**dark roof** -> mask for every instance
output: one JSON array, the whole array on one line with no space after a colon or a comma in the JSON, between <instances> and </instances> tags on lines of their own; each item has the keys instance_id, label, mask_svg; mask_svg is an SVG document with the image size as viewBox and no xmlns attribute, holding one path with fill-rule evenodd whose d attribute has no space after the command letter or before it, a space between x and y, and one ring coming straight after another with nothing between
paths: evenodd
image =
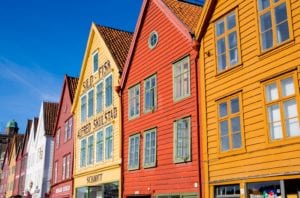
<instances>
[{"instance_id":1,"label":"dark roof","mask_svg":"<svg viewBox=\"0 0 300 198\"><path fill-rule=\"evenodd\" d=\"M183 23L194 33L195 33L201 14L202 10L202 7L194 4L177 0L162 0L167 6Z\"/></svg>"},{"instance_id":2,"label":"dark roof","mask_svg":"<svg viewBox=\"0 0 300 198\"><path fill-rule=\"evenodd\" d=\"M58 109L59 105L58 103L48 102L44 102L43 104L44 122L45 131L45 135L53 135L53 131L56 119Z\"/></svg>"},{"instance_id":3,"label":"dark roof","mask_svg":"<svg viewBox=\"0 0 300 198\"><path fill-rule=\"evenodd\" d=\"M99 32L103 38L107 47L108 47L112 55L118 66L122 69L123 69L127 56L130 46L132 39L133 33L108 27L101 26L96 24L96 26Z\"/></svg>"},{"instance_id":4,"label":"dark roof","mask_svg":"<svg viewBox=\"0 0 300 198\"><path fill-rule=\"evenodd\" d=\"M22 149L23 145L23 140L25 136L24 134L18 134L16 138L16 147L15 145L16 153L16 158L18 156L18 152Z\"/></svg>"},{"instance_id":5,"label":"dark roof","mask_svg":"<svg viewBox=\"0 0 300 198\"><path fill-rule=\"evenodd\" d=\"M75 94L79 79L80 78L74 77L73 77L66 75L66 78L69 89L71 100L72 103L75 95Z\"/></svg>"},{"instance_id":6,"label":"dark roof","mask_svg":"<svg viewBox=\"0 0 300 198\"><path fill-rule=\"evenodd\" d=\"M39 120L39 118L35 117L34 118L34 138L36 136L37 128Z\"/></svg>"}]
</instances>

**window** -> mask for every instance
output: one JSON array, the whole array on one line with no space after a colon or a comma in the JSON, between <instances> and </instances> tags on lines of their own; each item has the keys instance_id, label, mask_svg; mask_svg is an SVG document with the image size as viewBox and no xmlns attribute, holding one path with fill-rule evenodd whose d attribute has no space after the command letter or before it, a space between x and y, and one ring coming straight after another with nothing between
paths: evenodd
<instances>
[{"instance_id":1,"label":"window","mask_svg":"<svg viewBox=\"0 0 300 198\"><path fill-rule=\"evenodd\" d=\"M190 95L190 62L189 57L185 57L185 58L177 62L173 65L173 94L174 100L179 100L186 97Z\"/></svg>"},{"instance_id":2,"label":"window","mask_svg":"<svg viewBox=\"0 0 300 198\"><path fill-rule=\"evenodd\" d=\"M298 136L300 136L300 132L298 112L298 106L297 101L300 101L296 97L297 93L296 84L292 75L287 77L281 78L266 83L265 88L265 100L267 115L269 134L271 140L278 140Z\"/></svg>"},{"instance_id":3,"label":"window","mask_svg":"<svg viewBox=\"0 0 300 198\"><path fill-rule=\"evenodd\" d=\"M139 167L139 150L140 140L140 136L141 135L137 134L132 136L129 138L129 154L128 165L128 169L131 170L138 169Z\"/></svg>"},{"instance_id":4,"label":"window","mask_svg":"<svg viewBox=\"0 0 300 198\"><path fill-rule=\"evenodd\" d=\"M152 167L156 165L156 129L152 129L150 130L145 132L144 135L144 167Z\"/></svg>"},{"instance_id":5,"label":"window","mask_svg":"<svg viewBox=\"0 0 300 198\"><path fill-rule=\"evenodd\" d=\"M154 32L151 32L148 40L148 47L151 49L155 48L157 46L158 40L158 33L156 31L152 31Z\"/></svg>"},{"instance_id":6,"label":"window","mask_svg":"<svg viewBox=\"0 0 300 198\"><path fill-rule=\"evenodd\" d=\"M56 149L58 149L60 144L60 128L59 128L56 133Z\"/></svg>"},{"instance_id":7,"label":"window","mask_svg":"<svg viewBox=\"0 0 300 198\"><path fill-rule=\"evenodd\" d=\"M229 98L227 98L223 101L219 102L218 107L218 115L219 135L220 147L220 151L223 152L235 149L240 149L242 146L241 120L240 104L239 100L239 96L236 95Z\"/></svg>"},{"instance_id":8,"label":"window","mask_svg":"<svg viewBox=\"0 0 300 198\"><path fill-rule=\"evenodd\" d=\"M285 0L258 0L258 15L259 19L260 33L261 45L262 51L265 51L273 47L282 43L290 38L287 10L287 4Z\"/></svg>"},{"instance_id":9,"label":"window","mask_svg":"<svg viewBox=\"0 0 300 198\"><path fill-rule=\"evenodd\" d=\"M106 126L105 133L105 159L110 159L112 158L113 150L113 129L111 125L107 127Z\"/></svg>"},{"instance_id":10,"label":"window","mask_svg":"<svg viewBox=\"0 0 300 198\"><path fill-rule=\"evenodd\" d=\"M93 116L94 112L94 90L90 90L88 93L88 117L89 117Z\"/></svg>"},{"instance_id":11,"label":"window","mask_svg":"<svg viewBox=\"0 0 300 198\"><path fill-rule=\"evenodd\" d=\"M111 75L105 79L105 103L106 107L110 107L108 106L112 105L112 75Z\"/></svg>"},{"instance_id":12,"label":"window","mask_svg":"<svg viewBox=\"0 0 300 198\"><path fill-rule=\"evenodd\" d=\"M96 99L96 109L97 113L101 112L103 109L103 82L101 82L97 85L96 90L97 88L96 92L97 90Z\"/></svg>"},{"instance_id":13,"label":"window","mask_svg":"<svg viewBox=\"0 0 300 198\"><path fill-rule=\"evenodd\" d=\"M65 180L66 178L66 156L63 157L62 171L62 180Z\"/></svg>"},{"instance_id":14,"label":"window","mask_svg":"<svg viewBox=\"0 0 300 198\"><path fill-rule=\"evenodd\" d=\"M139 116L140 110L140 86L139 84L129 89L129 118L133 118Z\"/></svg>"},{"instance_id":15,"label":"window","mask_svg":"<svg viewBox=\"0 0 300 198\"><path fill-rule=\"evenodd\" d=\"M98 52L96 51L93 55L93 72L95 73L98 69Z\"/></svg>"},{"instance_id":16,"label":"window","mask_svg":"<svg viewBox=\"0 0 300 198\"><path fill-rule=\"evenodd\" d=\"M174 122L174 159L175 163L190 161L191 159L191 144L190 127L191 129L190 122L190 117L186 118L180 119Z\"/></svg>"},{"instance_id":17,"label":"window","mask_svg":"<svg viewBox=\"0 0 300 198\"><path fill-rule=\"evenodd\" d=\"M236 13L235 11L230 13L215 23L216 46L217 62L218 68L218 72L221 72L234 66L239 62L238 51L238 39L237 20Z\"/></svg>"},{"instance_id":18,"label":"window","mask_svg":"<svg viewBox=\"0 0 300 198\"><path fill-rule=\"evenodd\" d=\"M86 120L87 106L87 100L86 95L85 95L81 97L81 122L84 122Z\"/></svg>"},{"instance_id":19,"label":"window","mask_svg":"<svg viewBox=\"0 0 300 198\"><path fill-rule=\"evenodd\" d=\"M156 107L157 101L157 88L156 75L154 75L149 78L145 80L144 85L145 92L144 107L144 111L147 112L151 111Z\"/></svg>"},{"instance_id":20,"label":"window","mask_svg":"<svg viewBox=\"0 0 300 198\"><path fill-rule=\"evenodd\" d=\"M94 136L92 135L88 137L88 151L87 160L87 164L89 165L93 164L94 154Z\"/></svg>"},{"instance_id":21,"label":"window","mask_svg":"<svg viewBox=\"0 0 300 198\"><path fill-rule=\"evenodd\" d=\"M81 142L80 158L80 167L82 167L86 166L86 139L82 139Z\"/></svg>"},{"instance_id":22,"label":"window","mask_svg":"<svg viewBox=\"0 0 300 198\"><path fill-rule=\"evenodd\" d=\"M103 132L102 130L98 132L96 136L96 162L103 161Z\"/></svg>"},{"instance_id":23,"label":"window","mask_svg":"<svg viewBox=\"0 0 300 198\"><path fill-rule=\"evenodd\" d=\"M70 167L71 163L70 162L71 158L71 154L68 154L66 157L66 179L70 178Z\"/></svg>"},{"instance_id":24,"label":"window","mask_svg":"<svg viewBox=\"0 0 300 198\"><path fill-rule=\"evenodd\" d=\"M57 183L57 177L58 173L57 175L58 171L58 161L55 161L54 166L54 183Z\"/></svg>"},{"instance_id":25,"label":"window","mask_svg":"<svg viewBox=\"0 0 300 198\"><path fill-rule=\"evenodd\" d=\"M232 185L216 186L215 189L215 197L218 198L226 198L230 197L235 198L233 197L239 198L240 196L240 188L239 184L234 184Z\"/></svg>"},{"instance_id":26,"label":"window","mask_svg":"<svg viewBox=\"0 0 300 198\"><path fill-rule=\"evenodd\" d=\"M65 123L64 139L64 143L65 142L70 139L71 139L72 129L72 118L69 118Z\"/></svg>"}]
</instances>

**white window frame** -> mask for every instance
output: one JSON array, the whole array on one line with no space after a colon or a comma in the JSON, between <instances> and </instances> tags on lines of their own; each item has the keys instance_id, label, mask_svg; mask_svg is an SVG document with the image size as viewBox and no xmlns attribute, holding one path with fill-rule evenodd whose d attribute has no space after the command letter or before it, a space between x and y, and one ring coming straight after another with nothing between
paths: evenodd
<instances>
[{"instance_id":1,"label":"white window frame","mask_svg":"<svg viewBox=\"0 0 300 198\"><path fill-rule=\"evenodd\" d=\"M128 148L128 170L135 170L139 169L140 158L139 154L140 156L140 134L138 133L139 134L135 134L129 137ZM130 149L131 151L131 147L130 143L131 139L134 139L134 142L137 137L139 141L138 148L135 148L135 142L134 143L134 151L133 155L135 155L136 150L137 152L138 157L137 162L137 164L134 164L132 167L130 164L131 158L131 154Z\"/></svg>"},{"instance_id":2,"label":"white window frame","mask_svg":"<svg viewBox=\"0 0 300 198\"><path fill-rule=\"evenodd\" d=\"M177 61L172 64L172 71L173 75L172 79L173 83L173 101L177 102L190 96L191 94L191 70L190 55L186 56ZM182 85L182 93L177 98L176 93L176 82L175 78L179 76L180 76L181 81L184 81L182 80L184 73L182 72L179 74L181 75L175 76L175 68L177 64L181 64L181 70L183 71L182 61L183 63L186 59L189 65L188 76L189 89L188 92L189 93L183 94L183 82Z\"/></svg>"},{"instance_id":3,"label":"white window frame","mask_svg":"<svg viewBox=\"0 0 300 198\"><path fill-rule=\"evenodd\" d=\"M56 149L58 149L60 145L60 136L61 128L58 128L56 134L56 141L55 139L56 145Z\"/></svg>"},{"instance_id":4,"label":"white window frame","mask_svg":"<svg viewBox=\"0 0 300 198\"><path fill-rule=\"evenodd\" d=\"M140 116L140 107L141 105L140 100L141 92L140 87L140 83L137 84L133 86L128 89L128 117L129 119L133 119ZM134 111L134 115L131 116L130 114L131 108L131 100L134 100L135 101L134 105L134 109L139 111L138 112L136 115ZM139 96L135 95L136 91L135 89L137 88L139 91ZM130 95L132 89L134 89L134 94L132 97L131 94ZM136 101L138 101L138 107L136 107Z\"/></svg>"},{"instance_id":5,"label":"white window frame","mask_svg":"<svg viewBox=\"0 0 300 198\"><path fill-rule=\"evenodd\" d=\"M173 138L174 136L173 144L173 155L174 163L181 163L191 161L191 143L192 145L191 138L191 118L192 117L189 116L185 117L175 120L173 124L174 128ZM178 122L186 120L188 120L188 153L189 151L188 156L184 157L185 156L177 156L177 145L178 141L177 132L177 126Z\"/></svg>"},{"instance_id":6,"label":"white window frame","mask_svg":"<svg viewBox=\"0 0 300 198\"><path fill-rule=\"evenodd\" d=\"M112 92L114 92L113 89L114 85L114 81L113 81L114 79L112 73L108 74L104 79L104 86L105 84L104 89L105 102L104 103L106 108L108 108L112 106L113 106L114 93ZM107 105L107 101L106 94L107 96L106 91L106 81L110 76L112 80L111 85L111 104Z\"/></svg>"},{"instance_id":7,"label":"white window frame","mask_svg":"<svg viewBox=\"0 0 300 198\"><path fill-rule=\"evenodd\" d=\"M105 154L104 150L105 152L104 147L105 147L104 140L104 131L105 130L101 129L96 133L96 163L103 162L104 160L104 152ZM102 151L101 153L102 159L97 160L99 159L97 159L98 154L97 156L98 152L98 143L97 139L98 135L99 134L102 133L102 140L99 141L100 146L102 143Z\"/></svg>"},{"instance_id":8,"label":"white window frame","mask_svg":"<svg viewBox=\"0 0 300 198\"><path fill-rule=\"evenodd\" d=\"M92 58L92 69L93 73L97 73L99 66L99 53L97 49L94 53L93 51ZM95 65L94 58L95 60L95 55L97 55L97 62L98 66L97 64L97 68L95 71Z\"/></svg>"},{"instance_id":9,"label":"white window frame","mask_svg":"<svg viewBox=\"0 0 300 198\"><path fill-rule=\"evenodd\" d=\"M94 134L90 134L92 135L87 136L87 154L86 159L87 157L86 162L87 166L93 165L94 163L94 157L95 149L94 151L95 147L94 148L95 143ZM92 156L89 156L89 145L92 145ZM89 141L90 137L94 137L93 138L92 144L89 144ZM91 160L90 164L89 161L89 160Z\"/></svg>"},{"instance_id":10,"label":"white window frame","mask_svg":"<svg viewBox=\"0 0 300 198\"><path fill-rule=\"evenodd\" d=\"M99 81L96 85L96 113L99 113L103 111L104 103L104 95L105 97L104 90L104 81L103 80ZM102 101L100 105L101 106L101 110L98 109L98 87L101 83L102 85L102 92L101 90L102 96Z\"/></svg>"},{"instance_id":11,"label":"white window frame","mask_svg":"<svg viewBox=\"0 0 300 198\"><path fill-rule=\"evenodd\" d=\"M150 112L157 108L157 75L155 74L153 75L152 75L144 80L144 111L145 113ZM153 88L154 90L154 94L153 103L154 101L153 107L152 107L148 109L146 109L146 97L147 91L151 91ZM149 90L146 90L146 84L149 80L150 82L150 87L151 85L151 81L154 77L155 79L155 85L154 87L149 89Z\"/></svg>"},{"instance_id":12,"label":"white window frame","mask_svg":"<svg viewBox=\"0 0 300 198\"><path fill-rule=\"evenodd\" d=\"M92 88L87 92L86 97L87 95L87 117L88 119L92 117L93 117L94 113L95 113L94 110L95 109L94 102L95 104L94 100L95 96L94 88ZM89 110L90 102L89 98L90 92L93 92L92 97L92 111L91 115L88 114L90 113Z\"/></svg>"},{"instance_id":13,"label":"white window frame","mask_svg":"<svg viewBox=\"0 0 300 198\"><path fill-rule=\"evenodd\" d=\"M66 178L66 155L63 156L62 165L62 180L65 180Z\"/></svg>"},{"instance_id":14,"label":"white window frame","mask_svg":"<svg viewBox=\"0 0 300 198\"><path fill-rule=\"evenodd\" d=\"M144 153L143 160L143 164L144 168L145 168L155 167L156 165L156 161L157 145L157 130L158 129L155 128L145 131L143 137L144 141L143 145L144 149L143 148ZM153 133L155 134L154 153L154 161L152 162L146 163L147 152L146 149L147 149L146 146L146 138L147 134L150 134L150 154L151 156L151 151L152 147L151 142L151 134Z\"/></svg>"},{"instance_id":15,"label":"white window frame","mask_svg":"<svg viewBox=\"0 0 300 198\"><path fill-rule=\"evenodd\" d=\"M83 94L80 98L80 117L81 123L85 122L87 119L88 103L88 98L86 94ZM83 104L82 106L82 101L85 96L85 111L84 114L82 110Z\"/></svg>"},{"instance_id":16,"label":"white window frame","mask_svg":"<svg viewBox=\"0 0 300 198\"><path fill-rule=\"evenodd\" d=\"M104 146L105 160L109 160L113 159L113 151L114 151L113 147L113 143L114 137L113 139L114 134L114 130L113 125L109 125L107 126L106 126L104 131L102 132L105 132L105 137L104 144L105 144ZM107 135L106 130L111 127L111 136L107 137ZM108 153L108 144L110 140L111 142L111 153Z\"/></svg>"}]
</instances>

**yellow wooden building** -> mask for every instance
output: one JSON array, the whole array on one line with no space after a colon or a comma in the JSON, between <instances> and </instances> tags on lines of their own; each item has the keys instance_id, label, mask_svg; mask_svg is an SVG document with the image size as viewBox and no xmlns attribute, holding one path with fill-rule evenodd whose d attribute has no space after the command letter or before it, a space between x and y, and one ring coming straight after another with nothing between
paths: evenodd
<instances>
[{"instance_id":1,"label":"yellow wooden building","mask_svg":"<svg viewBox=\"0 0 300 198\"><path fill-rule=\"evenodd\" d=\"M132 33L98 25L93 23L91 27L80 75L79 81L72 108L75 120L74 153L74 195L79 198L84 197L120 197L121 193L121 110L121 101L118 93L119 89L119 82L132 38Z\"/></svg>"},{"instance_id":2,"label":"yellow wooden building","mask_svg":"<svg viewBox=\"0 0 300 198\"><path fill-rule=\"evenodd\" d=\"M285 197L289 198L300 197L300 139L299 116L300 105L299 94L300 72L300 1L296 0L206 0L198 26L197 36L200 44L199 65L199 83L200 91L199 96L202 132L201 136L203 153L201 161L203 169L202 182L203 187L202 195L206 197L248 197L252 198L269 197Z\"/></svg>"}]
</instances>

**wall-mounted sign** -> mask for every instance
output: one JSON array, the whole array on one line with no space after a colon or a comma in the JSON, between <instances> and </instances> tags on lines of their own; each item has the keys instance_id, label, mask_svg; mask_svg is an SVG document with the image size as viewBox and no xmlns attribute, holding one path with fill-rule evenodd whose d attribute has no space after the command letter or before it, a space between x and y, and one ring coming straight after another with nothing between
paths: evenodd
<instances>
[{"instance_id":1,"label":"wall-mounted sign","mask_svg":"<svg viewBox=\"0 0 300 198\"><path fill-rule=\"evenodd\" d=\"M102 181L102 174L99 174L95 175L87 177L87 183L96 183L94 182Z\"/></svg>"},{"instance_id":2,"label":"wall-mounted sign","mask_svg":"<svg viewBox=\"0 0 300 198\"><path fill-rule=\"evenodd\" d=\"M68 185L66 186L60 187L56 189L55 193L58 193L70 191L70 186Z\"/></svg>"},{"instance_id":3,"label":"wall-mounted sign","mask_svg":"<svg viewBox=\"0 0 300 198\"><path fill-rule=\"evenodd\" d=\"M103 78L104 76L111 72L111 69L110 62L108 59L103 65L98 68L98 71L99 79Z\"/></svg>"},{"instance_id":4,"label":"wall-mounted sign","mask_svg":"<svg viewBox=\"0 0 300 198\"><path fill-rule=\"evenodd\" d=\"M111 109L98 116L93 119L92 123L90 122L81 127L78 131L78 137L81 138L82 136L90 134L93 131L111 122L115 119L117 118L117 116L118 112L117 107L115 107ZM93 129L92 127L93 125Z\"/></svg>"}]
</instances>

